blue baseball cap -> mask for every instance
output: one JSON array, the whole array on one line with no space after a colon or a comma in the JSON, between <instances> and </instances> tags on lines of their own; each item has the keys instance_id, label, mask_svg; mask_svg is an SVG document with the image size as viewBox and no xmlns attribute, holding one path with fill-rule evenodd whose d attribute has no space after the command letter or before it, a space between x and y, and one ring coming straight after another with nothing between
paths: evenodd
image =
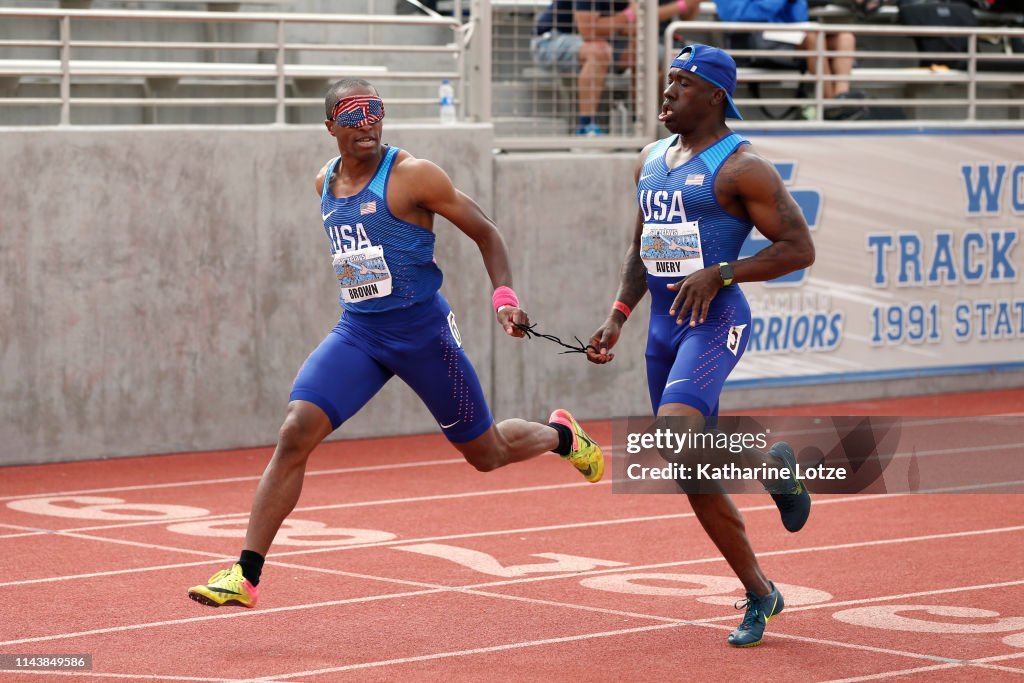
<instances>
[{"instance_id":1,"label":"blue baseball cap","mask_svg":"<svg viewBox=\"0 0 1024 683\"><path fill-rule=\"evenodd\" d=\"M692 73L703 78L715 86L725 91L727 100L726 117L743 120L732 99L736 85L736 64L733 58L726 52L718 48L702 44L693 44L684 48L674 59L671 64L671 68L678 68Z\"/></svg>"}]
</instances>

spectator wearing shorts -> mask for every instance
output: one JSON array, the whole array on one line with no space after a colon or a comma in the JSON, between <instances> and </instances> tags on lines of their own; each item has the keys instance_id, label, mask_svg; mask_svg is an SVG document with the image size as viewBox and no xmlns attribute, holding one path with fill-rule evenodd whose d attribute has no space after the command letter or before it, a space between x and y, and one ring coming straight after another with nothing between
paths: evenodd
<instances>
[{"instance_id":1,"label":"spectator wearing shorts","mask_svg":"<svg viewBox=\"0 0 1024 683\"><path fill-rule=\"evenodd\" d=\"M717 14L722 21L739 22L803 23L809 20L808 0L716 0ZM831 100L864 99L865 93L851 89L850 80L823 81L823 96ZM856 48L855 35L847 31L826 34L825 44L826 50L852 53ZM850 76L854 63L853 56L826 57L823 61L823 71L824 75ZM865 106L859 105L826 108L825 119L852 119L863 118L869 112ZM807 50L816 50L816 33L806 33L798 47ZM809 73L816 73L818 64L816 56L812 55L806 59Z\"/></svg>"},{"instance_id":2,"label":"spectator wearing shorts","mask_svg":"<svg viewBox=\"0 0 1024 683\"><path fill-rule=\"evenodd\" d=\"M535 35L531 41L531 51L534 61L539 65L560 70L578 69L578 116L577 135L597 136L607 133L597 122L597 112L609 70L614 65L618 73L633 67L633 48L632 37L635 33L636 13L635 5L627 0L552 0L551 4L539 16L535 25ZM699 0L671 0L659 5L658 22L665 22L677 16L691 20L699 10Z\"/></svg>"}]
</instances>

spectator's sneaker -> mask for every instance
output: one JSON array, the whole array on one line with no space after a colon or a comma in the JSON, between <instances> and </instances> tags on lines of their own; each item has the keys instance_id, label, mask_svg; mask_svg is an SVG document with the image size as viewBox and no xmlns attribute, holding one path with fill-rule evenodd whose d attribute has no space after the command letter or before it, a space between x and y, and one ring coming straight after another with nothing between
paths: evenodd
<instances>
[{"instance_id":1,"label":"spectator's sneaker","mask_svg":"<svg viewBox=\"0 0 1024 683\"><path fill-rule=\"evenodd\" d=\"M785 442L780 441L772 446L766 453L775 458L794 475L790 478L765 487L770 494L779 510L784 527L791 532L797 532L804 526L810 514L811 502L811 497L801 480L796 478L796 460L792 448Z\"/></svg>"},{"instance_id":2,"label":"spectator's sneaker","mask_svg":"<svg viewBox=\"0 0 1024 683\"><path fill-rule=\"evenodd\" d=\"M607 134L605 130L595 123L591 123L584 126L578 127L575 135L592 137L603 136Z\"/></svg>"},{"instance_id":3,"label":"spectator's sneaker","mask_svg":"<svg viewBox=\"0 0 1024 683\"><path fill-rule=\"evenodd\" d=\"M239 564L235 564L231 569L222 570L214 574L209 580L208 584L195 586L189 589L188 594L191 599L202 604L214 607L225 605L233 605L251 608L255 606L258 598L258 588L251 583L243 576L242 569Z\"/></svg>"},{"instance_id":4,"label":"spectator's sneaker","mask_svg":"<svg viewBox=\"0 0 1024 683\"><path fill-rule=\"evenodd\" d=\"M573 439L570 454L562 457L572 463L583 475L588 482L596 483L603 477L604 465L603 454L598 444L592 440L573 418L568 411L561 409L555 409L549 418L549 422L557 423L567 427L573 432Z\"/></svg>"},{"instance_id":5,"label":"spectator's sneaker","mask_svg":"<svg viewBox=\"0 0 1024 683\"><path fill-rule=\"evenodd\" d=\"M784 609L784 602L781 594L775 587L773 583L769 582L772 591L766 596L761 598L750 592L746 593L747 599L736 603L736 609L746 609L745 615L739 627L730 634L727 642L734 647L753 647L761 644L766 623Z\"/></svg>"},{"instance_id":6,"label":"spectator's sneaker","mask_svg":"<svg viewBox=\"0 0 1024 683\"><path fill-rule=\"evenodd\" d=\"M864 104L859 104L854 101L867 99L867 93L857 90L851 90L835 97L835 101L853 101L847 106L825 108L824 117L827 120L858 120L867 118L870 113L868 107Z\"/></svg>"}]
</instances>

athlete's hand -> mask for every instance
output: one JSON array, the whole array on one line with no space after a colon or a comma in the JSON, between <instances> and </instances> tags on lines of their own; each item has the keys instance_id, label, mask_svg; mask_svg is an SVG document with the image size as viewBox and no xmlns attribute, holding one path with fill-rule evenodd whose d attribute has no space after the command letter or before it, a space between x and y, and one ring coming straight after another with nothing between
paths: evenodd
<instances>
[{"instance_id":1,"label":"athlete's hand","mask_svg":"<svg viewBox=\"0 0 1024 683\"><path fill-rule=\"evenodd\" d=\"M621 325L614 317L609 317L605 322L591 337L586 353L588 360L596 364L604 364L610 362L614 359L614 354L609 352L617 342L621 332Z\"/></svg>"},{"instance_id":2,"label":"athlete's hand","mask_svg":"<svg viewBox=\"0 0 1024 683\"><path fill-rule=\"evenodd\" d=\"M521 338L525 336L524 332L515 325L518 324L529 326L529 318L527 312L521 309L511 306L502 306L500 311L496 313L499 324L501 324L507 334L513 337Z\"/></svg>"},{"instance_id":3,"label":"athlete's hand","mask_svg":"<svg viewBox=\"0 0 1024 683\"><path fill-rule=\"evenodd\" d=\"M723 285L720 273L719 266L715 265L698 271L678 282L667 286L670 290L679 290L669 311L670 315L677 315L677 324L681 325L686 317L690 315L690 327L694 327L698 324L704 323L711 303L714 298Z\"/></svg>"}]
</instances>

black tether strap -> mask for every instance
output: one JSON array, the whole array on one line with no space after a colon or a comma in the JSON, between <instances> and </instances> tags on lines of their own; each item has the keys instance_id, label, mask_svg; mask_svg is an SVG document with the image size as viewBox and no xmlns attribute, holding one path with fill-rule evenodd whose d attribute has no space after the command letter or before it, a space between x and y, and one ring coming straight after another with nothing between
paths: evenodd
<instances>
[{"instance_id":1,"label":"black tether strap","mask_svg":"<svg viewBox=\"0 0 1024 683\"><path fill-rule=\"evenodd\" d=\"M575 346L562 342L557 336L541 333L536 330L537 324L527 326L520 323L512 323L519 329L524 332L527 338L539 337L553 342L569 350L561 352L562 354L575 353L585 353L589 350L597 350L589 345L585 345L578 337L574 336L577 345Z\"/></svg>"}]
</instances>

